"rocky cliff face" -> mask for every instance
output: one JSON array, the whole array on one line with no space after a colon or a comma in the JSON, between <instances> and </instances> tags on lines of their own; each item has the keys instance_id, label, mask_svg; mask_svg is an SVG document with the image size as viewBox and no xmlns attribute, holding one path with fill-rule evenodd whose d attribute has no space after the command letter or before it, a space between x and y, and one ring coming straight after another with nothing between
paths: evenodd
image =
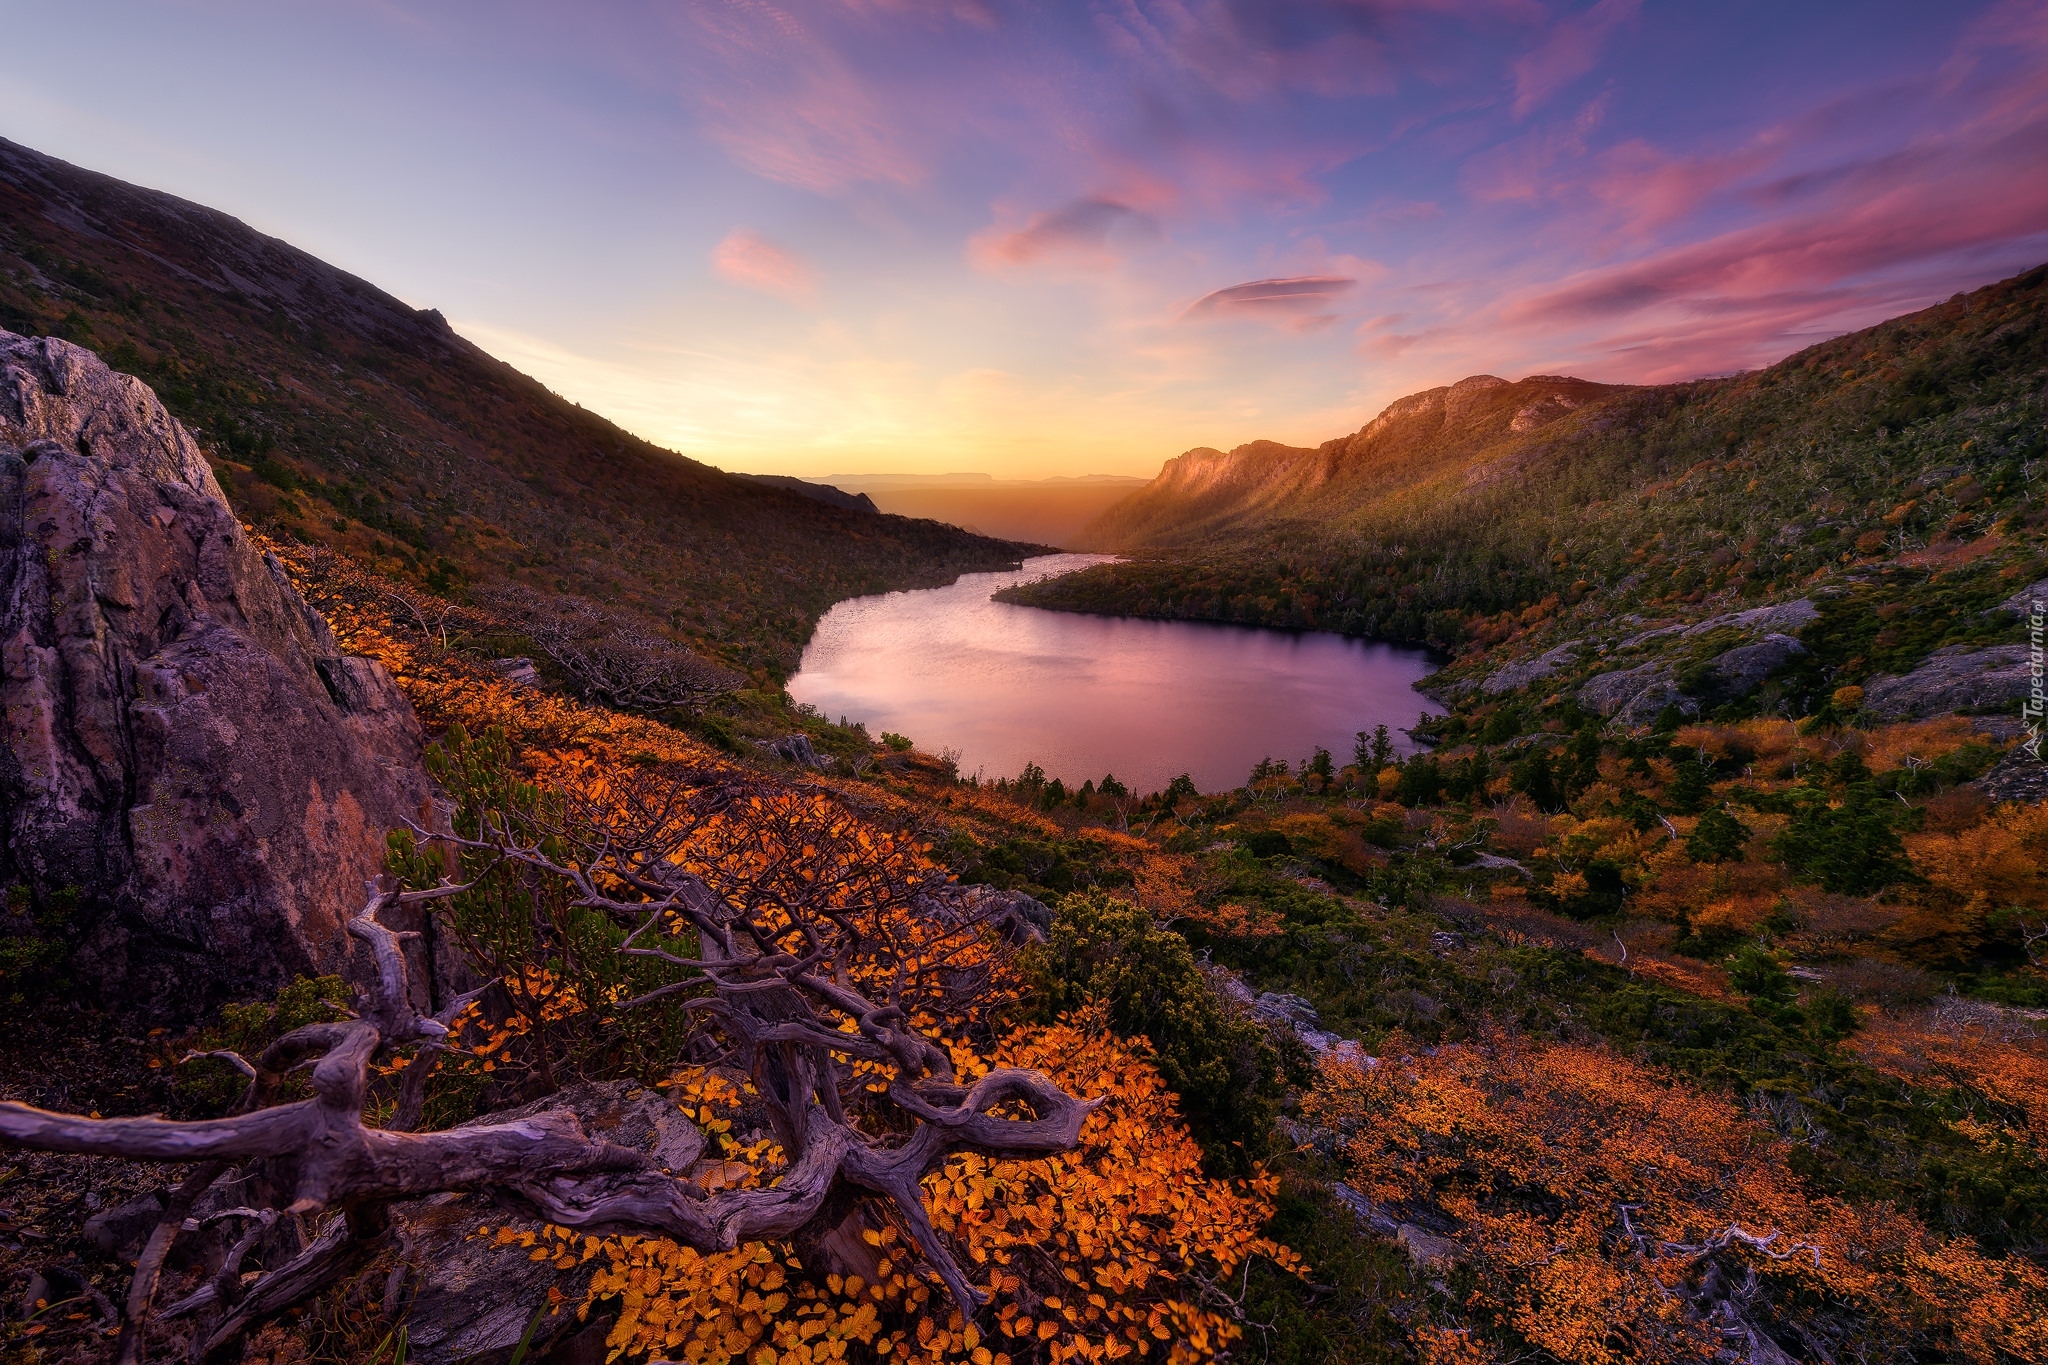
<instances>
[{"instance_id":1,"label":"rocky cliff face","mask_svg":"<svg viewBox=\"0 0 2048 1365\"><path fill-rule=\"evenodd\" d=\"M328 627L245 535L193 440L140 381L111 371L92 353L61 341L0 333L0 700L5 716L0 762L0 877L43 894L79 886L89 921L80 964L93 983L169 1013L188 1013L220 994L257 994L298 973L340 970L350 951L341 925L381 863L383 831L420 810L430 788L420 761L420 731L407 702L380 665L343 655Z\"/></svg>"},{"instance_id":2,"label":"rocky cliff face","mask_svg":"<svg viewBox=\"0 0 2048 1365\"><path fill-rule=\"evenodd\" d=\"M1116 551L1189 542L1276 519L1328 520L1451 472L1475 475L1525 450L1526 438L1573 412L1620 391L1615 387L1563 376L1534 376L1516 383L1483 374L1397 400L1357 432L1310 449L1257 440L1226 453L1203 446L1166 462L1157 478L1097 518L1074 543L1085 548Z\"/></svg>"}]
</instances>

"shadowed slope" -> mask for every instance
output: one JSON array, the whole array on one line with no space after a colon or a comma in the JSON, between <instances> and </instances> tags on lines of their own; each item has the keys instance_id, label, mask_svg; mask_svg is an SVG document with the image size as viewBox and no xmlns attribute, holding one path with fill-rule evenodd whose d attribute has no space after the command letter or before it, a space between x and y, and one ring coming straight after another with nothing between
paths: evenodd
<instances>
[{"instance_id":1,"label":"shadowed slope","mask_svg":"<svg viewBox=\"0 0 2048 1365\"><path fill-rule=\"evenodd\" d=\"M1596 614L1681 610L1703 614L1886 570L1923 579L1949 565L2012 556L2015 575L2040 545L2039 469L2048 396L2048 266L1814 347L1756 373L1651 387L1611 389L1574 380L1468 381L1397 402L1359 433L1306 453L1262 445L1217 458L1193 451L1096 524L1096 543L1132 553L1133 560L1006 591L1003 599L1072 610L1328 630L1450 647L1491 645L1565 607Z\"/></svg>"},{"instance_id":2,"label":"shadowed slope","mask_svg":"<svg viewBox=\"0 0 2048 1365\"><path fill-rule=\"evenodd\" d=\"M443 586L507 579L605 601L609 608L665 623L677 636L748 668L787 671L822 610L845 596L948 582L960 572L1007 567L1022 548L938 525L835 506L718 470L651 445L565 400L456 335L437 312L413 309L364 282L214 210L97 175L0 139L0 329L65 337L152 384L173 414L194 428L228 496L245 517Z\"/></svg>"}]
</instances>

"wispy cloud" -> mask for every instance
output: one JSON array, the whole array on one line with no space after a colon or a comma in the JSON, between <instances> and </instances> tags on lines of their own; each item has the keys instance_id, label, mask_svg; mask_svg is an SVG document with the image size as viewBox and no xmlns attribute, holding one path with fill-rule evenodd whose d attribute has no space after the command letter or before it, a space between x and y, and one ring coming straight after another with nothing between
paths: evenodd
<instances>
[{"instance_id":1,"label":"wispy cloud","mask_svg":"<svg viewBox=\"0 0 2048 1365\"><path fill-rule=\"evenodd\" d=\"M816 295L818 283L817 272L799 256L747 228L736 228L717 244L711 254L711 264L717 274L731 283L798 303L809 303Z\"/></svg>"},{"instance_id":2,"label":"wispy cloud","mask_svg":"<svg viewBox=\"0 0 2048 1365\"><path fill-rule=\"evenodd\" d=\"M1120 228L1148 234L1153 226L1150 217L1112 199L1092 196L1076 199L1054 210L1032 214L1020 225L994 224L969 240L969 257L981 268L998 271L1052 260L1098 267L1112 266L1120 257L1111 247L1111 235Z\"/></svg>"},{"instance_id":3,"label":"wispy cloud","mask_svg":"<svg viewBox=\"0 0 2048 1365\"><path fill-rule=\"evenodd\" d=\"M835 465L955 467L966 449L1042 471L1150 467L1189 444L1320 440L1406 393L1482 371L1650 381L1749 366L2048 257L2048 0L1889 4L1878 21L1852 0L1770 6L1648 5L1635 0L617 0L572 11L524 0L376 0L381 5L179 6L112 0L151 40L115 46L62 5L25 8L0 62L0 111L50 153L218 204L452 316L607 412L704 457ZM106 73L87 99L61 76L86 66ZM173 88L153 79L167 65L194 73Z\"/></svg>"},{"instance_id":4,"label":"wispy cloud","mask_svg":"<svg viewBox=\"0 0 2048 1365\"><path fill-rule=\"evenodd\" d=\"M702 111L710 135L742 165L771 180L820 193L838 193L865 183L915 184L926 177L927 170L913 147L912 129L887 97L887 90L840 51L829 32L814 27L795 11L761 0L694 0L686 8L695 28L689 33L706 80L691 83L688 93Z\"/></svg>"},{"instance_id":5,"label":"wispy cloud","mask_svg":"<svg viewBox=\"0 0 2048 1365\"><path fill-rule=\"evenodd\" d=\"M1517 118L1527 116L1560 90L1596 69L1603 45L1616 28L1638 17L1641 0L1599 0L1588 11L1559 20L1543 44L1517 61L1514 68L1516 93L1512 111Z\"/></svg>"},{"instance_id":6,"label":"wispy cloud","mask_svg":"<svg viewBox=\"0 0 2048 1365\"><path fill-rule=\"evenodd\" d=\"M1337 320L1329 305L1356 288L1359 281L1347 276L1305 276L1256 280L1225 287L1208 293L1187 308L1182 317L1188 321L1249 320L1299 331L1319 328Z\"/></svg>"}]
</instances>

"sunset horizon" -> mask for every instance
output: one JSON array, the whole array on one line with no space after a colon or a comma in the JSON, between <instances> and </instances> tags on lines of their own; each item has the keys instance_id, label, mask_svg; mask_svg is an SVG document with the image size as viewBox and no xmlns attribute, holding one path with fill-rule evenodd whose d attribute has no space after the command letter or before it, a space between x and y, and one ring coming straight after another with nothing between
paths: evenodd
<instances>
[{"instance_id":1,"label":"sunset horizon","mask_svg":"<svg viewBox=\"0 0 2048 1365\"><path fill-rule=\"evenodd\" d=\"M8 8L0 45L0 1139L0 1365L2037 1365L2048 1360L2048 0L585 0L87 0Z\"/></svg>"},{"instance_id":2,"label":"sunset horizon","mask_svg":"<svg viewBox=\"0 0 2048 1365\"><path fill-rule=\"evenodd\" d=\"M97 55L112 78L136 53L179 76L96 82L89 112L65 80L90 37L51 9L19 17L0 131L41 151L230 212L448 318L460 334L637 435L722 468L767 473L1151 474L1181 450L1267 439L1308 446L1358 428L1392 400L1480 373L1654 384L1737 372L2048 260L2048 191L2041 186L2048 22L2036 4L1858 7L1851 25L1824 9L1742 5L1676 12L1623 0L1551 9L1533 1L1011 8L959 5L605 7L582 24L530 7L489 23L465 5L274 11L222 4L100 6L138 43Z\"/></svg>"}]
</instances>

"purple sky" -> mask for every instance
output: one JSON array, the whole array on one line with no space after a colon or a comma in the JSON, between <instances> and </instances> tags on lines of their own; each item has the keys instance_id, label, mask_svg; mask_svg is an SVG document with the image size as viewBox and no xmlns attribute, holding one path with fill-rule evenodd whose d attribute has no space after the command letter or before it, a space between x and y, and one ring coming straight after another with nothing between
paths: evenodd
<instances>
[{"instance_id":1,"label":"purple sky","mask_svg":"<svg viewBox=\"0 0 2048 1365\"><path fill-rule=\"evenodd\" d=\"M449 317L467 336L644 435L726 467L785 472L986 470L1003 476L1152 471L1181 449L1266 437L1308 444L1356 428L1393 397L1479 372L1655 381L1737 369L2048 260L2048 2L1544 3L1539 0L1103 0L1065 5L998 0L690 0L584 4L70 0L0 10L0 133L78 163L213 204Z\"/></svg>"}]
</instances>

